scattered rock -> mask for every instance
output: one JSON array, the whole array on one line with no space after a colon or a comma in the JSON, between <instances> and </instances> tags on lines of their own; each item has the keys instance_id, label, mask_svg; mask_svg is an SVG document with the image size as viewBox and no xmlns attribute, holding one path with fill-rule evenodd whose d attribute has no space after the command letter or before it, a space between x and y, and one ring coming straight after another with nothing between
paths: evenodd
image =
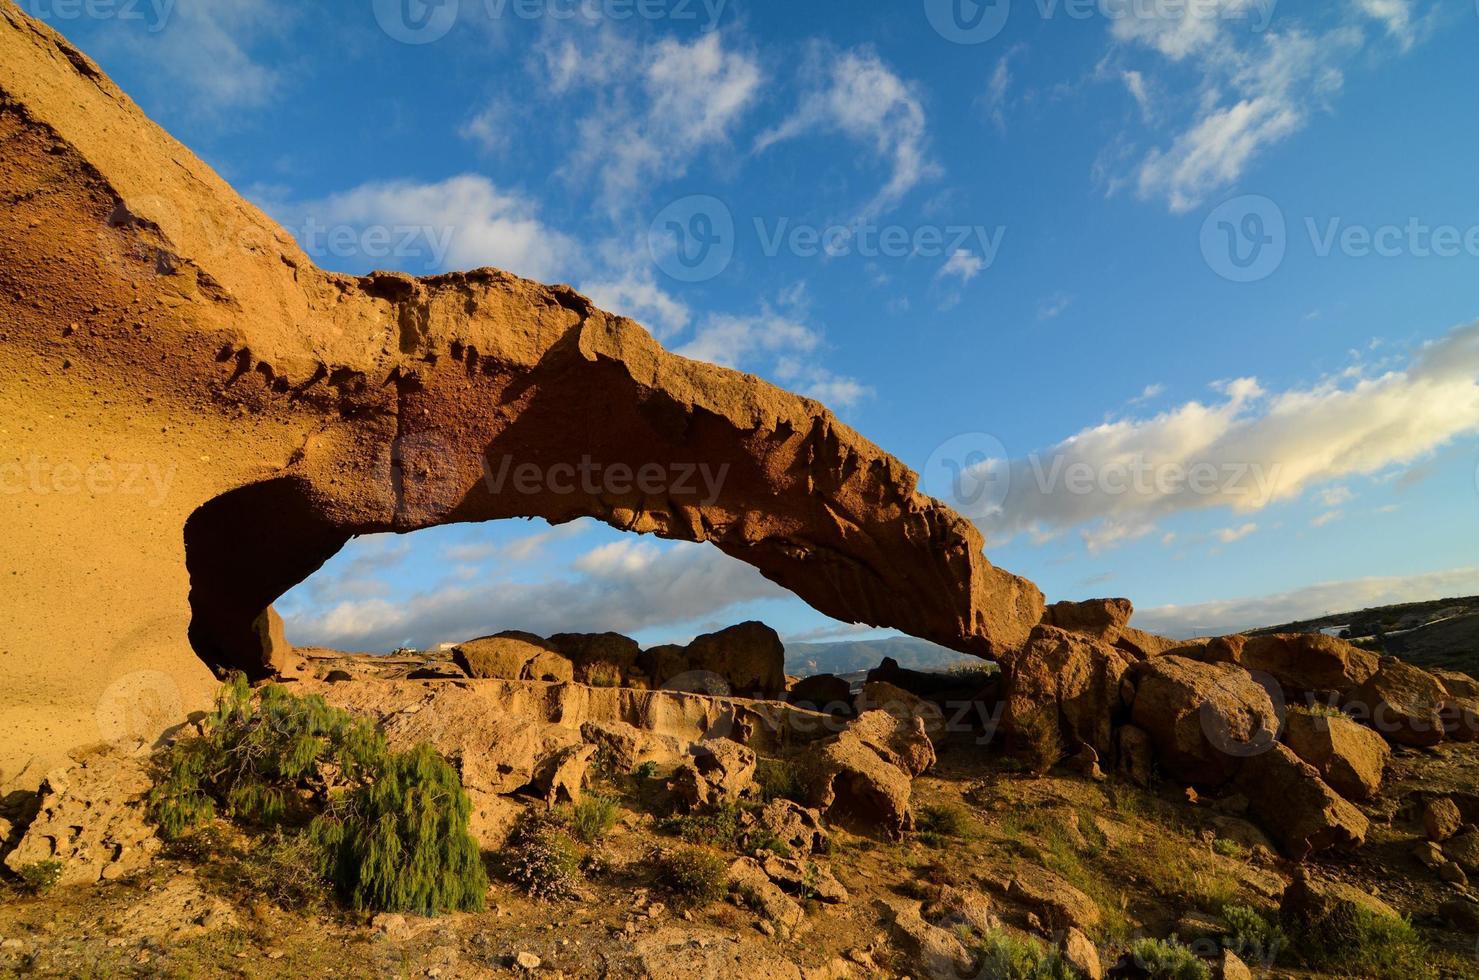
<instances>
[{"instance_id":1,"label":"scattered rock","mask_svg":"<svg viewBox=\"0 0 1479 980\"><path fill-rule=\"evenodd\" d=\"M728 872L731 890L737 893L756 911L763 915L766 921L783 928L789 933L794 931L801 923L804 917L804 910L772 881L759 863L754 858L742 857L732 863Z\"/></svg>"},{"instance_id":2,"label":"scattered rock","mask_svg":"<svg viewBox=\"0 0 1479 980\"><path fill-rule=\"evenodd\" d=\"M1008 898L1038 913L1051 928L1058 929L1076 928L1088 931L1098 925L1102 917L1101 910L1088 896L1052 872L1028 864L1018 867L1007 888Z\"/></svg>"},{"instance_id":3,"label":"scattered rock","mask_svg":"<svg viewBox=\"0 0 1479 980\"><path fill-rule=\"evenodd\" d=\"M1468 873L1479 873L1479 830L1470 830L1448 839L1442 846L1444 855Z\"/></svg>"},{"instance_id":4,"label":"scattered rock","mask_svg":"<svg viewBox=\"0 0 1479 980\"><path fill-rule=\"evenodd\" d=\"M146 795L153 784L147 757L130 754L117 747L105 746L74 752L71 764L48 773L40 788L39 809L15 847L5 857L5 866L14 872L39 861L59 861L63 864L58 884L87 884L116 879L145 866L161 844L146 816Z\"/></svg>"},{"instance_id":5,"label":"scattered rock","mask_svg":"<svg viewBox=\"0 0 1479 980\"><path fill-rule=\"evenodd\" d=\"M1425 834L1429 841L1442 842L1453 836L1463 824L1462 815L1457 805L1449 797L1436 797L1427 801L1422 812L1422 822Z\"/></svg>"},{"instance_id":6,"label":"scattered rock","mask_svg":"<svg viewBox=\"0 0 1479 980\"><path fill-rule=\"evenodd\" d=\"M1237 954L1230 950L1224 949L1214 971L1214 980L1252 980L1252 974L1249 968Z\"/></svg>"},{"instance_id":7,"label":"scattered rock","mask_svg":"<svg viewBox=\"0 0 1479 980\"><path fill-rule=\"evenodd\" d=\"M827 851L830 847L829 835L822 826L821 815L817 810L806 808L789 799L779 798L765 805L758 815L758 823L789 849L793 855L804 856L814 853Z\"/></svg>"},{"instance_id":8,"label":"scattered rock","mask_svg":"<svg viewBox=\"0 0 1479 980\"><path fill-rule=\"evenodd\" d=\"M1369 800L1377 795L1391 752L1384 739L1375 732L1343 716L1331 716L1301 711L1290 711L1285 720L1285 742L1300 758L1314 767L1331 787L1350 800Z\"/></svg>"},{"instance_id":9,"label":"scattered rock","mask_svg":"<svg viewBox=\"0 0 1479 980\"><path fill-rule=\"evenodd\" d=\"M912 716L898 716L885 711L865 711L850 723L846 731L863 742L890 763L896 766L912 777L922 775L935 765L936 757L932 741L928 736L923 719Z\"/></svg>"},{"instance_id":10,"label":"scattered rock","mask_svg":"<svg viewBox=\"0 0 1479 980\"><path fill-rule=\"evenodd\" d=\"M873 711L883 711L902 721L908 722L918 718L932 742L938 742L945 734L945 718L941 709L934 703L885 681L868 681L854 700L854 714L860 716Z\"/></svg>"},{"instance_id":11,"label":"scattered rock","mask_svg":"<svg viewBox=\"0 0 1479 980\"><path fill-rule=\"evenodd\" d=\"M1442 902L1439 907L1439 915L1454 929L1472 935L1479 935L1479 900L1469 895L1460 895Z\"/></svg>"},{"instance_id":12,"label":"scattered rock","mask_svg":"<svg viewBox=\"0 0 1479 980\"><path fill-rule=\"evenodd\" d=\"M1436 869L1448 862L1442 849L1439 845L1431 841L1423 841L1413 851L1414 858L1429 869Z\"/></svg>"},{"instance_id":13,"label":"scattered rock","mask_svg":"<svg viewBox=\"0 0 1479 980\"><path fill-rule=\"evenodd\" d=\"M533 634L517 631L507 631L465 642L453 648L453 660L470 678L570 682L574 677L574 665L555 647L544 639Z\"/></svg>"},{"instance_id":14,"label":"scattered rock","mask_svg":"<svg viewBox=\"0 0 1479 980\"><path fill-rule=\"evenodd\" d=\"M1064 958L1085 980L1102 980L1104 972L1098 949L1080 929L1070 927L1065 934L1062 947Z\"/></svg>"},{"instance_id":15,"label":"scattered rock","mask_svg":"<svg viewBox=\"0 0 1479 980\"><path fill-rule=\"evenodd\" d=\"M522 951L516 954L514 958L515 965L521 969L528 971L534 971L539 969L542 964L541 958L532 952Z\"/></svg>"},{"instance_id":16,"label":"scattered rock","mask_svg":"<svg viewBox=\"0 0 1479 980\"><path fill-rule=\"evenodd\" d=\"M1199 658L1236 664L1251 672L1266 674L1274 678L1292 700L1310 695L1347 697L1378 670L1378 656L1341 639L1317 633L1222 637L1208 643Z\"/></svg>"},{"instance_id":17,"label":"scattered rock","mask_svg":"<svg viewBox=\"0 0 1479 980\"><path fill-rule=\"evenodd\" d=\"M915 719L912 730L885 712L869 712L852 722L845 731L813 746L800 767L799 776L807 802L835 822L894 840L913 827L913 814L910 806L911 780L926 762L933 765L934 753L921 721Z\"/></svg>"},{"instance_id":18,"label":"scattered rock","mask_svg":"<svg viewBox=\"0 0 1479 980\"><path fill-rule=\"evenodd\" d=\"M1187 782L1208 787L1221 786L1235 775L1246 757L1275 742L1280 723L1271 696L1246 670L1231 664L1202 662L1170 654L1138 664L1134 673L1135 695L1132 710L1132 723L1146 732L1155 748L1156 759L1165 771Z\"/></svg>"},{"instance_id":19,"label":"scattered rock","mask_svg":"<svg viewBox=\"0 0 1479 980\"><path fill-rule=\"evenodd\" d=\"M1367 723L1385 738L1398 744L1421 747L1435 745L1444 740L1444 720L1441 712L1449 697L1437 678L1421 669L1391 657L1380 659L1379 669L1353 692L1346 707L1357 719Z\"/></svg>"},{"instance_id":20,"label":"scattered rock","mask_svg":"<svg viewBox=\"0 0 1479 980\"><path fill-rule=\"evenodd\" d=\"M566 747L553 754L540 765L534 774L533 785L547 805L552 807L563 799L572 803L580 803L591 757L596 753L596 745L586 743Z\"/></svg>"},{"instance_id":21,"label":"scattered rock","mask_svg":"<svg viewBox=\"0 0 1479 980\"><path fill-rule=\"evenodd\" d=\"M1468 879L1462 867L1453 861L1444 861L1437 869L1439 877L1446 882L1466 887Z\"/></svg>"},{"instance_id":22,"label":"scattered rock","mask_svg":"<svg viewBox=\"0 0 1479 980\"><path fill-rule=\"evenodd\" d=\"M770 879L788 891L799 894L804 898L816 898L824 902L834 904L847 902L850 894L830 870L812 861L804 862L772 856L766 856L761 866Z\"/></svg>"},{"instance_id":23,"label":"scattered rock","mask_svg":"<svg viewBox=\"0 0 1479 980\"><path fill-rule=\"evenodd\" d=\"M1300 862L1311 854L1331 847L1354 848L1363 843L1369 826L1367 818L1355 807L1336 794L1319 776L1318 772L1281 744L1274 744L1268 750L1247 759L1238 774L1238 787L1250 800L1250 812L1275 839L1286 856Z\"/></svg>"},{"instance_id":24,"label":"scattered rock","mask_svg":"<svg viewBox=\"0 0 1479 980\"><path fill-rule=\"evenodd\" d=\"M926 977L946 977L969 976L970 956L961 941L951 932L927 922L922 915L920 902L885 897L878 901L895 943Z\"/></svg>"},{"instance_id":25,"label":"scattered rock","mask_svg":"<svg viewBox=\"0 0 1479 980\"><path fill-rule=\"evenodd\" d=\"M1396 912L1382 901L1354 887L1335 881L1317 881L1301 868L1284 893L1280 908L1280 918L1287 933L1325 948L1338 948L1352 936L1352 923L1358 910L1381 916L1396 917Z\"/></svg>"},{"instance_id":26,"label":"scattered rock","mask_svg":"<svg viewBox=\"0 0 1479 980\"><path fill-rule=\"evenodd\" d=\"M982 935L1000 927L1000 921L994 912L990 899L983 893L977 890L944 885L936 897L923 907L922 914L928 922L957 934L960 927L968 927L976 933Z\"/></svg>"}]
</instances>

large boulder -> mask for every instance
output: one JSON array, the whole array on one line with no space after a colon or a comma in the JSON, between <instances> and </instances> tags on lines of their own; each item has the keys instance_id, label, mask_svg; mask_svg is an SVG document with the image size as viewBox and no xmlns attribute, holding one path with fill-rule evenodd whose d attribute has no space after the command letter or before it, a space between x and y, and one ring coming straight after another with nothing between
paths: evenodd
<instances>
[{"instance_id":1,"label":"large boulder","mask_svg":"<svg viewBox=\"0 0 1479 980\"><path fill-rule=\"evenodd\" d=\"M1296 710L1288 713L1285 724L1284 740L1299 758L1313 766L1330 786L1348 800L1369 800L1377 795L1391 751L1380 735L1342 715L1330 715Z\"/></svg>"},{"instance_id":2,"label":"large boulder","mask_svg":"<svg viewBox=\"0 0 1479 980\"><path fill-rule=\"evenodd\" d=\"M803 678L794 684L787 693L787 702L830 714L851 714L853 698L849 681L832 674L818 674Z\"/></svg>"},{"instance_id":3,"label":"large boulder","mask_svg":"<svg viewBox=\"0 0 1479 980\"><path fill-rule=\"evenodd\" d=\"M594 634L564 633L549 636L547 643L573 664L575 681L596 686L630 686L641 650L635 640L618 633L607 632Z\"/></svg>"},{"instance_id":4,"label":"large boulder","mask_svg":"<svg viewBox=\"0 0 1479 980\"><path fill-rule=\"evenodd\" d=\"M1123 716L1119 682L1134 660L1124 652L1086 636L1051 626L1038 626L1025 646L1001 659L1002 727L1008 734L1020 739L1047 720L1058 727L1065 737L1064 750L1071 751L1079 744L1089 744L1101 758L1110 758L1113 748L1113 725Z\"/></svg>"},{"instance_id":5,"label":"large boulder","mask_svg":"<svg viewBox=\"0 0 1479 980\"><path fill-rule=\"evenodd\" d=\"M265 678L274 670L255 623L269 605L361 533L410 532L443 524L537 517L561 524L586 516L629 531L714 544L830 616L884 626L986 658L1020 645L1043 614L1041 592L986 560L982 535L968 520L919 490L917 475L813 401L741 372L670 354L636 322L603 311L577 292L488 269L417 278L396 271L357 276L321 270L292 236L149 119L88 56L9 0L0 2L0 271L0 373L10 456L74 468L80 492L0 494L0 567L21 571L7 583L0 693L0 770L7 781L37 756L58 761L68 748L108 738L97 709L111 687L144 671L177 716L209 703L213 666ZM128 574L98 576L98 555L127 555ZM77 616L78 596L108 615Z\"/></svg>"},{"instance_id":6,"label":"large boulder","mask_svg":"<svg viewBox=\"0 0 1479 980\"><path fill-rule=\"evenodd\" d=\"M1145 659L1162 654L1178 646L1179 642L1128 626L1134 610L1129 598L1108 598L1079 601L1063 601L1049 605L1045 610L1042 624L1085 635L1106 644L1115 646L1137 659Z\"/></svg>"},{"instance_id":7,"label":"large boulder","mask_svg":"<svg viewBox=\"0 0 1479 980\"><path fill-rule=\"evenodd\" d=\"M754 751L729 738L713 738L695 744L688 749L690 757L675 773L668 787L682 804L690 809L707 809L722 804L736 802L752 790L758 759Z\"/></svg>"},{"instance_id":8,"label":"large boulder","mask_svg":"<svg viewBox=\"0 0 1479 980\"><path fill-rule=\"evenodd\" d=\"M879 681L868 681L853 701L854 714L861 716L872 711L883 711L903 721L919 720L932 741L939 742L946 733L946 718L942 709L933 702L887 682Z\"/></svg>"},{"instance_id":9,"label":"large boulder","mask_svg":"<svg viewBox=\"0 0 1479 980\"><path fill-rule=\"evenodd\" d=\"M1378 666L1378 656L1341 639L1318 633L1220 636L1202 646L1201 658L1213 661L1235 663L1250 671L1270 675L1280 684L1291 699L1315 696L1328 699L1332 696L1346 697L1374 674Z\"/></svg>"},{"instance_id":10,"label":"large boulder","mask_svg":"<svg viewBox=\"0 0 1479 980\"><path fill-rule=\"evenodd\" d=\"M557 648L541 637L521 631L506 631L501 633L468 641L454 647L452 652L454 661L470 678L485 679L568 682L574 679L574 666Z\"/></svg>"},{"instance_id":11,"label":"large boulder","mask_svg":"<svg viewBox=\"0 0 1479 980\"><path fill-rule=\"evenodd\" d=\"M912 778L934 763L934 753L922 723L916 719L910 728L884 711L873 711L859 717L843 731L812 746L800 764L799 780L808 805L822 811L831 821L887 839L897 839L914 827L911 804Z\"/></svg>"},{"instance_id":12,"label":"large boulder","mask_svg":"<svg viewBox=\"0 0 1479 980\"><path fill-rule=\"evenodd\" d=\"M1271 695L1245 670L1227 663L1204 663L1171 654L1140 663L1133 674L1134 690L1131 718L1135 726L1146 733L1154 747L1156 758L1165 771L1187 782L1210 787L1221 786L1234 776L1244 759L1274 743L1280 724Z\"/></svg>"},{"instance_id":13,"label":"large boulder","mask_svg":"<svg viewBox=\"0 0 1479 980\"><path fill-rule=\"evenodd\" d=\"M1422 747L1436 745L1445 739L1444 708L1450 696L1437 678L1422 669L1392 657L1383 657L1377 670L1350 694L1345 708L1356 718L1367 723L1385 738L1399 744Z\"/></svg>"},{"instance_id":14,"label":"large boulder","mask_svg":"<svg viewBox=\"0 0 1479 980\"><path fill-rule=\"evenodd\" d=\"M1246 759L1238 774L1236 787L1249 800L1249 812L1277 842L1285 855L1295 861L1302 861L1312 854L1334 847L1350 850L1363 844L1370 825L1367 818L1323 781L1314 767L1302 761L1284 744L1274 744L1268 750Z\"/></svg>"},{"instance_id":15,"label":"large boulder","mask_svg":"<svg viewBox=\"0 0 1479 980\"><path fill-rule=\"evenodd\" d=\"M1336 950L1355 947L1364 938L1363 920L1388 918L1396 919L1399 913L1381 900L1354 887L1340 882L1318 880L1300 868L1281 899L1280 919L1286 932L1312 947Z\"/></svg>"},{"instance_id":16,"label":"large boulder","mask_svg":"<svg viewBox=\"0 0 1479 980\"><path fill-rule=\"evenodd\" d=\"M776 631L762 623L751 621L699 636L686 646L664 645L644 651L637 661L639 668L650 677L654 686L672 689L725 693L747 698L774 699L785 694L784 647Z\"/></svg>"}]
</instances>

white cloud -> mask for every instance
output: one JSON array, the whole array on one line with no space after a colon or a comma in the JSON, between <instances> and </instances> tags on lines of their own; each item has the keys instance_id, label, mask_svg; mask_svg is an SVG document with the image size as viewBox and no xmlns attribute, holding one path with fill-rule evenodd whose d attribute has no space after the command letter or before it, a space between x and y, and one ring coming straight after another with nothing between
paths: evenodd
<instances>
[{"instance_id":1,"label":"white cloud","mask_svg":"<svg viewBox=\"0 0 1479 980\"><path fill-rule=\"evenodd\" d=\"M1057 318L1071 306L1073 298L1070 294L1058 293L1040 302L1037 311L1037 320L1044 322Z\"/></svg>"},{"instance_id":2,"label":"white cloud","mask_svg":"<svg viewBox=\"0 0 1479 980\"><path fill-rule=\"evenodd\" d=\"M1144 537L1154 532L1155 526L1149 523L1137 524L1106 520L1080 532L1086 550L1091 554L1096 554Z\"/></svg>"},{"instance_id":3,"label":"white cloud","mask_svg":"<svg viewBox=\"0 0 1479 980\"><path fill-rule=\"evenodd\" d=\"M582 282L581 288L598 306L613 313L630 317L644 324L660 340L672 337L682 332L690 323L691 313L688 307L658 285L651 269L631 269L615 276Z\"/></svg>"},{"instance_id":4,"label":"white cloud","mask_svg":"<svg viewBox=\"0 0 1479 980\"><path fill-rule=\"evenodd\" d=\"M1238 526L1221 529L1215 532L1215 537L1221 542L1225 544L1233 543L1254 533L1258 530L1258 524L1250 522Z\"/></svg>"},{"instance_id":5,"label":"white cloud","mask_svg":"<svg viewBox=\"0 0 1479 980\"><path fill-rule=\"evenodd\" d=\"M982 102L988 116L1001 132L1006 132L1006 113L1011 108L1012 102L1010 95L1014 77L1011 67L1012 60L1026 50L1025 45L1018 44L1009 49L997 62L988 81L986 91L982 97Z\"/></svg>"},{"instance_id":6,"label":"white cloud","mask_svg":"<svg viewBox=\"0 0 1479 980\"><path fill-rule=\"evenodd\" d=\"M1310 522L1311 526L1317 528L1322 527L1340 520L1345 516L1342 510L1330 510L1322 513L1313 518Z\"/></svg>"},{"instance_id":7,"label":"white cloud","mask_svg":"<svg viewBox=\"0 0 1479 980\"><path fill-rule=\"evenodd\" d=\"M1321 490L1318 496L1322 505L1327 508L1336 508L1353 500L1356 496L1347 486L1334 486Z\"/></svg>"},{"instance_id":8,"label":"white cloud","mask_svg":"<svg viewBox=\"0 0 1479 980\"><path fill-rule=\"evenodd\" d=\"M442 557L449 562L475 564L498 558L514 562L528 561L539 556L549 544L579 536L591 529L595 523L592 519L583 518L564 524L551 527L504 542L490 541L474 541L450 545L444 549Z\"/></svg>"},{"instance_id":9,"label":"white cloud","mask_svg":"<svg viewBox=\"0 0 1479 980\"><path fill-rule=\"evenodd\" d=\"M373 259L382 267L404 267L409 264L429 265L439 270L493 266L534 279L550 281L567 276L580 257L576 241L541 223L535 202L517 193L501 190L485 177L468 174L428 183L409 180L370 182L323 199L274 209L298 234L309 253L323 259L326 245L329 258ZM348 255L334 244L334 235L347 228L362 233L371 228L388 233L370 250L368 234L355 235Z\"/></svg>"},{"instance_id":10,"label":"white cloud","mask_svg":"<svg viewBox=\"0 0 1479 980\"><path fill-rule=\"evenodd\" d=\"M776 313L766 306L759 315L744 316L713 314L706 318L690 341L676 350L680 355L728 367L736 367L756 353L787 351L811 352L817 348L821 340L814 331L792 318Z\"/></svg>"},{"instance_id":11,"label":"white cloud","mask_svg":"<svg viewBox=\"0 0 1479 980\"><path fill-rule=\"evenodd\" d=\"M1245 514L1355 476L1383 474L1412 466L1457 439L1479 435L1479 322L1455 330L1415 351L1406 367L1372 375L1349 369L1282 392L1267 392L1251 378L1219 385L1220 400L1188 402L1148 418L1116 420L1083 430L1043 452L1010 461L980 463L998 475L1007 466L1009 491L1004 501L964 508L994 537L1024 532L1048 532L1104 520L1118 527L1140 527L1174 513L1220 506Z\"/></svg>"},{"instance_id":12,"label":"white cloud","mask_svg":"<svg viewBox=\"0 0 1479 980\"><path fill-rule=\"evenodd\" d=\"M377 651L408 645L422 649L507 629L520 629L546 636L558 632L611 630L628 633L719 615L736 604L761 599L789 597L790 593L763 578L758 571L708 545L676 543L666 548L636 538L601 546L574 562L569 577L532 583L493 578L470 584L453 579L419 594L393 599L381 597L351 600L285 617L290 640L299 644Z\"/></svg>"},{"instance_id":13,"label":"white cloud","mask_svg":"<svg viewBox=\"0 0 1479 980\"><path fill-rule=\"evenodd\" d=\"M578 176L594 175L601 186L602 200L615 213L644 198L655 182L683 176L698 152L728 143L733 129L757 100L764 77L754 57L725 48L722 33L716 29L688 43L668 38L644 48L607 29L598 29L586 40L566 36L542 49L547 89L558 97L589 88L596 105L576 122L580 149L571 157L570 174Z\"/></svg>"},{"instance_id":14,"label":"white cloud","mask_svg":"<svg viewBox=\"0 0 1479 980\"><path fill-rule=\"evenodd\" d=\"M1134 626L1172 637L1225 634L1383 605L1479 593L1479 567L1466 567L1409 576L1373 577L1354 580L1322 583L1282 593L1239 599L1184 605L1170 605L1136 611Z\"/></svg>"},{"instance_id":15,"label":"white cloud","mask_svg":"<svg viewBox=\"0 0 1479 980\"><path fill-rule=\"evenodd\" d=\"M831 408L852 408L874 394L874 389L852 378L834 374L828 369L820 366L803 364L792 359L782 359L777 364L775 372L778 381L802 395L819 400Z\"/></svg>"},{"instance_id":16,"label":"white cloud","mask_svg":"<svg viewBox=\"0 0 1479 980\"><path fill-rule=\"evenodd\" d=\"M1153 383L1144 387L1140 394L1130 400L1130 404L1141 404L1153 400L1163 394L1166 389L1164 384L1157 383Z\"/></svg>"},{"instance_id":17,"label":"white cloud","mask_svg":"<svg viewBox=\"0 0 1479 980\"><path fill-rule=\"evenodd\" d=\"M1413 5L1411 0L1354 0L1356 7L1362 12L1382 24L1389 36L1397 40L1404 50L1412 49L1417 40L1417 30L1413 17Z\"/></svg>"},{"instance_id":18,"label":"white cloud","mask_svg":"<svg viewBox=\"0 0 1479 980\"><path fill-rule=\"evenodd\" d=\"M511 148L520 132L516 108L510 100L499 97L489 101L460 128L459 133L463 138L476 142L485 152L503 155Z\"/></svg>"},{"instance_id":19,"label":"white cloud","mask_svg":"<svg viewBox=\"0 0 1479 980\"><path fill-rule=\"evenodd\" d=\"M1153 109L1147 81L1143 72L1132 70L1121 71L1121 79L1140 109L1142 118L1149 120L1153 115Z\"/></svg>"},{"instance_id":20,"label":"white cloud","mask_svg":"<svg viewBox=\"0 0 1479 980\"><path fill-rule=\"evenodd\" d=\"M980 274L986 266L985 261L968 249L956 249L936 275L936 279L942 279L953 276L959 279L962 285L969 282Z\"/></svg>"},{"instance_id":21,"label":"white cloud","mask_svg":"<svg viewBox=\"0 0 1479 980\"><path fill-rule=\"evenodd\" d=\"M173 4L162 29L152 26L150 16L137 19L119 18L111 22L117 29L100 33L99 42L102 47L115 47L149 66L148 80L182 112L215 113L233 109L260 108L280 96L283 79L281 73L258 60L249 50L261 37L283 30L294 16L290 10L267 0L188 0ZM139 10L158 10L142 3Z\"/></svg>"},{"instance_id":22,"label":"white cloud","mask_svg":"<svg viewBox=\"0 0 1479 980\"><path fill-rule=\"evenodd\" d=\"M778 143L820 131L836 131L853 140L870 145L876 155L890 167L889 180L860 211L859 218L867 221L894 208L915 185L939 172L927 157L928 128L924 106L914 86L900 78L870 49L855 49L841 52L819 47L814 55L812 88L794 114L760 136L755 149L762 151Z\"/></svg>"}]
</instances>

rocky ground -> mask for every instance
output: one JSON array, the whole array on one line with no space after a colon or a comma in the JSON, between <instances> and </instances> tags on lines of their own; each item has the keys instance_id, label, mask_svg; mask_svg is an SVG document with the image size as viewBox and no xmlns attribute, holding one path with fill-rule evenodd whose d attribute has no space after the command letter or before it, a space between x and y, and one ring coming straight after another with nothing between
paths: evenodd
<instances>
[{"instance_id":1,"label":"rocky ground","mask_svg":"<svg viewBox=\"0 0 1479 980\"><path fill-rule=\"evenodd\" d=\"M395 745L429 741L458 767L491 876L486 910L429 918L346 909L280 837L220 820L170 845L156 837L141 801L155 775L149 756L111 747L82 753L35 796L5 800L8 893L0 909L0 968L13 975L86 976L1048 977L1479 976L1479 903L1467 880L1479 871L1479 753L1469 735L1471 679L1426 674L1325 637L1226 638L1180 646L1127 629L1128 603L1060 607L1001 670L923 676L885 663L859 691L831 677L784 678L774 636L757 623L649 652L616 635L539 638L513 633L469 643L443 657L366 658L308 650L281 682L376 722ZM1174 940L1181 967L1155 966L1141 940ZM1341 702L1342 712L1294 697L1317 689ZM1029 966L1053 950L1064 958L1053 971ZM754 690L758 699L715 693L716 687ZM550 848L569 857L553 873Z\"/></svg>"}]
</instances>

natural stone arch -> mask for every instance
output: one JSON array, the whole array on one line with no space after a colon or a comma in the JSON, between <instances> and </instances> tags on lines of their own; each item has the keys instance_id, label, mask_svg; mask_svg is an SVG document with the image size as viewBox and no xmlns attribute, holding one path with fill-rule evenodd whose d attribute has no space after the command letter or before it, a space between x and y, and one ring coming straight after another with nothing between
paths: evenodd
<instances>
[{"instance_id":1,"label":"natural stone arch","mask_svg":"<svg viewBox=\"0 0 1479 980\"><path fill-rule=\"evenodd\" d=\"M531 514L559 522L585 513L624 529L715 543L834 617L895 628L982 656L1020 644L1043 610L1036 587L987 563L975 528L916 489L913 473L812 402L750 376L669 355L636 323L603 313L567 287L548 287L493 270L416 280L402 275L345 276L318 270L291 237L148 119L94 64L53 31L0 0L0 357L1 465L67 466L112 477L60 492L38 485L0 496L0 564L12 571L0 615L0 786L35 777L65 749L100 737L100 699L146 673L176 687L158 699L198 705L211 686L197 651L214 665L264 670L239 621L323 560L351 534ZM589 451L606 462L707 460L732 464L721 498L710 507L621 493L516 500L481 483L486 458L567 462ZM129 466L155 473L157 495L129 496Z\"/></svg>"}]
</instances>

